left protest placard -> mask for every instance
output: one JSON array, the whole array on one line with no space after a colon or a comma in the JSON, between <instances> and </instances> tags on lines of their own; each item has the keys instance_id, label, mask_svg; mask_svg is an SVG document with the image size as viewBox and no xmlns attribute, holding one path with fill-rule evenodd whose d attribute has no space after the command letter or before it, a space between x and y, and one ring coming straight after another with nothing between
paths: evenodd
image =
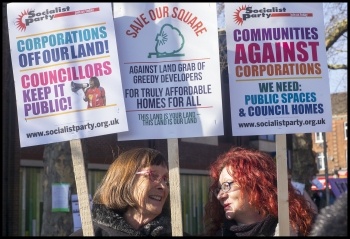
<instances>
[{"instance_id":1,"label":"left protest placard","mask_svg":"<svg viewBox=\"0 0 350 239\"><path fill-rule=\"evenodd\" d=\"M111 3L56 3L9 3L7 7L12 66L16 93L18 120L21 147L39 145L128 131L128 127L120 72L117 45L113 20Z\"/></svg>"}]
</instances>

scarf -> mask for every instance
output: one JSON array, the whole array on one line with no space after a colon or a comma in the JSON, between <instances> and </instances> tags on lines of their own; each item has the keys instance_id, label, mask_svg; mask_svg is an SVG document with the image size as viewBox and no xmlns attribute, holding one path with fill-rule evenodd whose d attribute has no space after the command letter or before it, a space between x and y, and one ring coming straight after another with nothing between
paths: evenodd
<instances>
[{"instance_id":1,"label":"scarf","mask_svg":"<svg viewBox=\"0 0 350 239\"><path fill-rule=\"evenodd\" d=\"M224 222L223 229L223 236L273 236L275 233L276 228L278 221L278 219L270 215L269 215L262 221L251 224L245 225L237 225L237 223L233 220L227 220Z\"/></svg>"},{"instance_id":2,"label":"scarf","mask_svg":"<svg viewBox=\"0 0 350 239\"><path fill-rule=\"evenodd\" d=\"M108 208L101 204L93 204L92 211L92 217L94 222L107 226L114 229L128 234L131 236L154 236L167 235L167 234L171 235L171 222L170 218L162 214L158 216L152 221L137 230L131 227L124 219L122 215L115 210Z\"/></svg>"}]
</instances>

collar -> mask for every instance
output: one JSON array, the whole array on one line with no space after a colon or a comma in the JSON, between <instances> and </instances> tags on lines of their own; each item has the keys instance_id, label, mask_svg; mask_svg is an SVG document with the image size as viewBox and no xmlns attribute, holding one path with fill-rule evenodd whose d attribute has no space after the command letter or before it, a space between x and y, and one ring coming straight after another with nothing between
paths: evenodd
<instances>
[{"instance_id":1,"label":"collar","mask_svg":"<svg viewBox=\"0 0 350 239\"><path fill-rule=\"evenodd\" d=\"M136 230L129 225L123 218L123 214L113 209L109 208L104 205L100 204L93 204L92 209L92 220L97 223L110 227L116 230L121 231L133 236L156 236L168 234L171 235L171 221L169 217L161 214L152 221L145 225L140 228L141 229Z\"/></svg>"},{"instance_id":2,"label":"collar","mask_svg":"<svg viewBox=\"0 0 350 239\"><path fill-rule=\"evenodd\" d=\"M237 225L236 221L232 220L227 220L224 222L223 229L223 233L224 235L245 236L273 236L275 233L276 227L278 222L277 218L270 215L269 215L262 221L251 224L245 225Z\"/></svg>"}]
</instances>

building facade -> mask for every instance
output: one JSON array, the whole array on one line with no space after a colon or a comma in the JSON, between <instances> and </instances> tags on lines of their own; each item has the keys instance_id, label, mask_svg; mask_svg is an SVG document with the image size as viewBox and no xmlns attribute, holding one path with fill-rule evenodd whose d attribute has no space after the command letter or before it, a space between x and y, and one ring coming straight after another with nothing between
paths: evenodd
<instances>
[{"instance_id":1,"label":"building facade","mask_svg":"<svg viewBox=\"0 0 350 239\"><path fill-rule=\"evenodd\" d=\"M315 153L315 158L319 172L317 176L318 180L323 184L323 188L317 190L316 186L311 187L314 191L318 191L318 193L323 200L323 205L326 204L325 198L326 186L330 191L330 204L334 201L336 197L333 192L331 183L326 183L326 177L331 178L347 178L348 172L348 147L347 126L348 122L347 115L347 92L340 93L331 94L332 116L332 132L316 132L312 134L313 146L313 150ZM347 183L344 187L347 188Z\"/></svg>"},{"instance_id":2,"label":"building facade","mask_svg":"<svg viewBox=\"0 0 350 239\"><path fill-rule=\"evenodd\" d=\"M346 176L348 166L347 131L347 92L331 94L332 112L332 131L323 133L324 132L316 132L312 135L313 143L313 149L316 154L316 161L318 166L319 172L319 176L324 175L326 167L324 159L326 155L326 160L328 169L328 173L337 177Z\"/></svg>"}]
</instances>

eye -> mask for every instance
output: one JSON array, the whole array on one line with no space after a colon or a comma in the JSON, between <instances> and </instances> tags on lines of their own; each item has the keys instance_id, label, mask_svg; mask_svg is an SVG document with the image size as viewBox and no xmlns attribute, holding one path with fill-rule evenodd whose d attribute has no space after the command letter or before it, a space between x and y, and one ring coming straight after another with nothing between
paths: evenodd
<instances>
[{"instance_id":1,"label":"eye","mask_svg":"<svg viewBox=\"0 0 350 239\"><path fill-rule=\"evenodd\" d=\"M228 191L230 188L230 184L226 182L224 183L223 183L221 187L223 191Z\"/></svg>"},{"instance_id":2,"label":"eye","mask_svg":"<svg viewBox=\"0 0 350 239\"><path fill-rule=\"evenodd\" d=\"M159 175L153 172L150 172L150 177L151 181L157 181L159 179Z\"/></svg>"}]
</instances>

